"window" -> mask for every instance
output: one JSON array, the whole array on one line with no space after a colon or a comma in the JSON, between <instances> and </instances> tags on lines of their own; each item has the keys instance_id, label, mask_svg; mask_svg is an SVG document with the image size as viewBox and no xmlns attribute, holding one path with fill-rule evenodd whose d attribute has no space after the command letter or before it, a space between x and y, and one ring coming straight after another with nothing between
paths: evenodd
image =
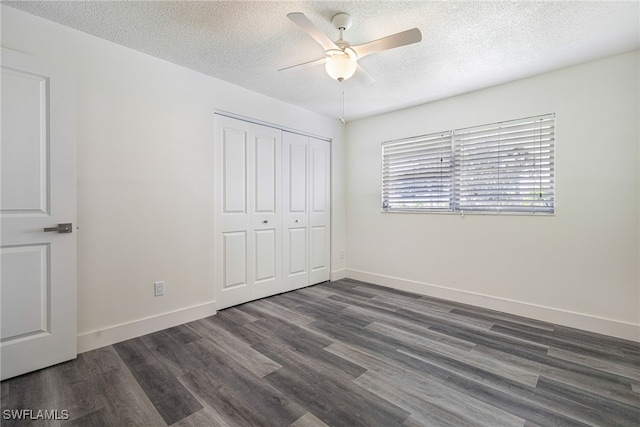
<instances>
[{"instance_id":1,"label":"window","mask_svg":"<svg viewBox=\"0 0 640 427\"><path fill-rule=\"evenodd\" d=\"M382 211L403 211L553 214L555 209L554 164L555 114L540 116L438 133L402 140L382 143Z\"/></svg>"},{"instance_id":2,"label":"window","mask_svg":"<svg viewBox=\"0 0 640 427\"><path fill-rule=\"evenodd\" d=\"M383 210L389 211L396 210L418 210L449 211L453 192L453 171L452 138L451 132L447 132L383 144L382 174L383 178L382 190L383 200Z\"/></svg>"}]
</instances>

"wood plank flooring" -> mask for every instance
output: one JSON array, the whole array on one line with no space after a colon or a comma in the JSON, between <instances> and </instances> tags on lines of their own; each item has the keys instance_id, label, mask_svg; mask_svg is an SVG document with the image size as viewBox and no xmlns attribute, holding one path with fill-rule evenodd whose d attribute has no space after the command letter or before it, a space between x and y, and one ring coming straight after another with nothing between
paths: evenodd
<instances>
[{"instance_id":1,"label":"wood plank flooring","mask_svg":"<svg viewBox=\"0 0 640 427\"><path fill-rule=\"evenodd\" d=\"M640 426L640 344L623 340L345 279L306 288L220 311L218 315L78 355L76 360L2 382L2 426L21 425L106 426L283 426L306 427L329 426L635 426ZM68 410L68 420L26 422L5 419L6 410Z\"/></svg>"}]
</instances>

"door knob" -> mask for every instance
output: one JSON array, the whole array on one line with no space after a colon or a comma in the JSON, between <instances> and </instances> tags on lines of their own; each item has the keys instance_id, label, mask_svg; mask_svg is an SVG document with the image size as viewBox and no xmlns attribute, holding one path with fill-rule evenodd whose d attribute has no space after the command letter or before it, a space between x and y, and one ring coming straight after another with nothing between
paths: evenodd
<instances>
[{"instance_id":1,"label":"door knob","mask_svg":"<svg viewBox=\"0 0 640 427\"><path fill-rule=\"evenodd\" d=\"M72 231L72 223L61 223L57 225L58 226L44 228L44 231L47 232L69 233L73 232Z\"/></svg>"}]
</instances>

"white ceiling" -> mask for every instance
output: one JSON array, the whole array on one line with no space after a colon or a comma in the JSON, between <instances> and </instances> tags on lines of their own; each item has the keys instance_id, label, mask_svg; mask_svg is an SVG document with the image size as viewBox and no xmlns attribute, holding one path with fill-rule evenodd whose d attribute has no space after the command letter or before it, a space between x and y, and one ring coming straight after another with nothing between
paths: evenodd
<instances>
[{"instance_id":1,"label":"white ceiling","mask_svg":"<svg viewBox=\"0 0 640 427\"><path fill-rule=\"evenodd\" d=\"M375 54L362 59L360 63L377 81L369 87L352 78L345 82L345 118L351 120L448 97L592 60L640 48L640 1L631 1L513 1L153 1L10 1L5 4L82 31L331 117L340 116L340 84L328 77L322 66L276 71L281 68L323 57L323 49L285 16L291 12L302 12L333 40L339 36L329 21L336 12L348 12L355 23L344 35L353 44L359 44L415 27L424 35L421 43Z\"/></svg>"}]
</instances>

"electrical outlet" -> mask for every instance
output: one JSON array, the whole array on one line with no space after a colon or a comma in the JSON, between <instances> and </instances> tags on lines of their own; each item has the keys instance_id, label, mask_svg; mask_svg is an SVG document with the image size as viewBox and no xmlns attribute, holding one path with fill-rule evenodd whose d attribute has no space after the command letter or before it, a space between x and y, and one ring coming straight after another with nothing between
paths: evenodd
<instances>
[{"instance_id":1,"label":"electrical outlet","mask_svg":"<svg viewBox=\"0 0 640 427\"><path fill-rule=\"evenodd\" d=\"M342 249L340 251L340 259L344 259L345 255L345 251L346 250Z\"/></svg>"},{"instance_id":2,"label":"electrical outlet","mask_svg":"<svg viewBox=\"0 0 640 427\"><path fill-rule=\"evenodd\" d=\"M165 282L163 281L159 281L154 283L154 296L158 297L159 296L163 296L165 292Z\"/></svg>"}]
</instances>

